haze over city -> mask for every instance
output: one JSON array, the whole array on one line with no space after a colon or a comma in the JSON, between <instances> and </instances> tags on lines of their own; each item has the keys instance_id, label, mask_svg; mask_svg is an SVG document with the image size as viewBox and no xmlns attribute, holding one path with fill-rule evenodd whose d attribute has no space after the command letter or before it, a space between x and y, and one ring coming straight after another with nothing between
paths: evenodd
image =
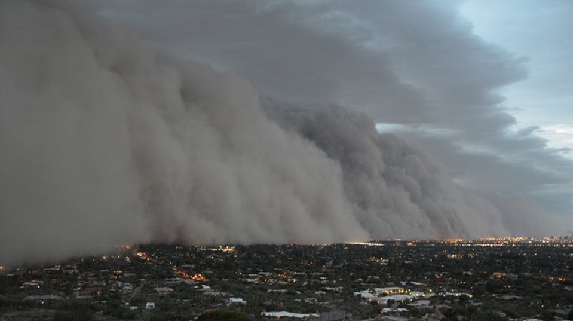
<instances>
[{"instance_id":1,"label":"haze over city","mask_svg":"<svg viewBox=\"0 0 573 321\"><path fill-rule=\"evenodd\" d=\"M213 243L327 243L394 238L472 238L513 235L538 236L571 233L573 178L571 151L573 126L570 109L573 102L573 43L571 39L573 3L566 1L461 1L115 1L101 0L53 1L9 0L0 2L0 260L4 263L62 258L77 254L102 252L112 245L152 242Z\"/></svg>"}]
</instances>

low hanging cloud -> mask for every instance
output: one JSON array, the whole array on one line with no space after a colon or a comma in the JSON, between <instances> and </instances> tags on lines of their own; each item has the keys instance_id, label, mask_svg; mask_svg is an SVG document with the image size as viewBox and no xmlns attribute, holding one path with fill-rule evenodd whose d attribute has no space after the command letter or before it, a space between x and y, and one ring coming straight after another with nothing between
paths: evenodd
<instances>
[{"instance_id":1,"label":"low hanging cloud","mask_svg":"<svg viewBox=\"0 0 573 321\"><path fill-rule=\"evenodd\" d=\"M353 212L370 235L379 238L390 236L411 238L422 237L428 238L449 236L472 237L507 235L543 235L551 230L550 218L546 212L529 200L516 197L486 196L457 185L445 169L427 156L419 149L392 134L378 134L371 117L334 106L329 107L301 106L277 103L268 99L265 105L273 119L277 120L287 130L296 132L313 142L331 158L337 160L342 168L345 192L354 207Z\"/></svg>"},{"instance_id":2,"label":"low hanging cloud","mask_svg":"<svg viewBox=\"0 0 573 321\"><path fill-rule=\"evenodd\" d=\"M352 214L352 207L344 195L340 167L312 145L295 134L284 132L267 118L252 87L243 80L218 74L204 66L189 63L182 67L152 51L129 34L110 27L68 6L26 1L3 1L0 36L2 69L1 75L0 196L1 203L0 252L2 260L40 259L99 250L110 244L153 241L218 242L327 242L359 240L369 237Z\"/></svg>"},{"instance_id":3,"label":"low hanging cloud","mask_svg":"<svg viewBox=\"0 0 573 321\"><path fill-rule=\"evenodd\" d=\"M504 217L505 212L515 213L456 185L446 171L416 148L395 136L377 134L373 120L364 114L337 107L295 108L301 104L281 104L268 99L262 108L257 91L244 79L223 75L202 64L189 61L181 63L153 49L123 29L109 25L66 2L9 0L0 2L0 260L4 263L61 258L76 254L101 252L116 244L143 242L226 243L339 242L391 237L471 237L522 233L525 229L515 229Z\"/></svg>"}]
</instances>

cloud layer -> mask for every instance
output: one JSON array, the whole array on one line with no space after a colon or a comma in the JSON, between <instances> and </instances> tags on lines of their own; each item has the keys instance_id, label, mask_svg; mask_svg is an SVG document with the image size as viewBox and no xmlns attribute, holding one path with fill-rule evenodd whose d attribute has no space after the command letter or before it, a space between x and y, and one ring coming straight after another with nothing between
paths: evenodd
<instances>
[{"instance_id":1,"label":"cloud layer","mask_svg":"<svg viewBox=\"0 0 573 321\"><path fill-rule=\"evenodd\" d=\"M312 145L294 134L284 132L267 118L259 105L256 92L243 80L219 75L206 67L190 63L180 67L150 50L131 36L69 8L25 1L4 1L2 5L2 107L0 149L2 221L0 232L1 255L3 259L43 258L100 249L107 244L148 241L227 242L329 242L367 238L367 234L351 214L351 206L343 195L340 167Z\"/></svg>"},{"instance_id":2,"label":"cloud layer","mask_svg":"<svg viewBox=\"0 0 573 321\"><path fill-rule=\"evenodd\" d=\"M456 185L447 172L419 150L393 135L378 135L374 120L364 114L337 107L301 108L300 100L288 105L267 100L263 110L256 90L242 78L223 75L202 64L189 61L182 63L154 50L121 28L113 27L64 2L8 0L0 3L0 256L2 263L59 258L75 254L104 251L109 245L139 242L243 243L266 242L337 242L392 237L418 237L475 236L542 232L512 225L513 219L503 213L516 213L515 206L504 202L505 207ZM402 104L401 95L412 96L412 109L423 100L415 88L397 81L394 71L378 76L389 85L382 86L390 98L388 106ZM280 99L296 93L288 91L288 84ZM279 70L271 70L279 80L283 76ZM324 83L324 94L332 84Z\"/></svg>"},{"instance_id":3,"label":"cloud layer","mask_svg":"<svg viewBox=\"0 0 573 321\"><path fill-rule=\"evenodd\" d=\"M551 231L550 219L546 213L532 202L518 197L497 197L482 195L457 185L444 168L433 161L420 150L392 134L379 134L376 130L373 120L365 115L333 106L328 107L296 106L267 101L265 105L273 119L277 120L287 130L296 132L313 142L341 165L346 195L353 205L353 213L373 238L396 237L407 238L426 237L474 237L508 235L545 235Z\"/></svg>"},{"instance_id":4,"label":"cloud layer","mask_svg":"<svg viewBox=\"0 0 573 321\"><path fill-rule=\"evenodd\" d=\"M459 12L459 1L425 1L419 2L362 0L357 3L344 1L274 1L270 3L253 0L229 1L206 1L200 0L171 2L168 6L152 1L138 1L80 0L90 4L101 14L134 29L146 40L167 48L181 59L194 59L208 63L217 69L245 77L261 94L285 101L302 104L333 103L367 113L376 123L392 124L402 138L418 146L445 166L458 183L481 192L535 199L566 225L572 222L573 164L566 148L550 148L544 136L548 129L520 125L512 114L521 106L507 106L503 93L508 86L528 78L529 58L514 54L477 36L473 31L473 27ZM564 112L567 106L565 101L560 112L565 122L571 116ZM550 113L542 102L536 101L539 110ZM544 84L556 88L566 88L566 84ZM553 64L563 64L569 60L553 59ZM535 46L535 39L521 38ZM544 35L546 41L553 39L565 40Z\"/></svg>"}]
</instances>

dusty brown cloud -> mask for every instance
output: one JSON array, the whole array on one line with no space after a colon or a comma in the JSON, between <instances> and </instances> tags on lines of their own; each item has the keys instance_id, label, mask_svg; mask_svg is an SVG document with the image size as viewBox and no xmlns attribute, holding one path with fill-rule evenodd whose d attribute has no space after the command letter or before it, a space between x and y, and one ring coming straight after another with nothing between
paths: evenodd
<instances>
[{"instance_id":1,"label":"dusty brown cloud","mask_svg":"<svg viewBox=\"0 0 573 321\"><path fill-rule=\"evenodd\" d=\"M111 26L65 2L7 0L0 3L0 256L3 262L60 258L75 254L104 251L113 244L154 241L200 243L303 242L336 242L391 237L476 236L521 233L504 224L503 212L516 212L457 186L447 172L415 147L392 135L378 135L371 117L339 107L301 108L300 102L288 105L269 102L263 110L258 91L242 78L221 74L204 65L190 61L181 63L155 50L122 28ZM424 99L414 86L399 83L397 73L383 66L371 79L384 79L388 106L407 102L408 108L423 108ZM328 73L321 91L328 96L340 78ZM297 89L286 89L282 96L296 95ZM281 75L273 69L279 84ZM238 6L237 15L247 7ZM214 10L206 2L203 9ZM412 94L411 100L401 98Z\"/></svg>"}]
</instances>

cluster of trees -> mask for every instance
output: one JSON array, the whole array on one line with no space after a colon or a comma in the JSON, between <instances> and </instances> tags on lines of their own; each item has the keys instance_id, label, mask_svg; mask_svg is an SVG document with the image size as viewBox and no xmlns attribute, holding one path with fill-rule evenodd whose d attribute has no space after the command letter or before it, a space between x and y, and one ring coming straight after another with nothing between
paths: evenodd
<instances>
[{"instance_id":1,"label":"cluster of trees","mask_svg":"<svg viewBox=\"0 0 573 321\"><path fill-rule=\"evenodd\" d=\"M217 310L202 314L196 321L252 321L252 319L247 315L243 313L237 311L225 310Z\"/></svg>"},{"instance_id":2,"label":"cluster of trees","mask_svg":"<svg viewBox=\"0 0 573 321\"><path fill-rule=\"evenodd\" d=\"M94 320L95 311L96 307L89 303L78 301L65 301L60 303L57 307L55 312L53 316L53 321L72 321L79 320L90 321Z\"/></svg>"}]
</instances>

